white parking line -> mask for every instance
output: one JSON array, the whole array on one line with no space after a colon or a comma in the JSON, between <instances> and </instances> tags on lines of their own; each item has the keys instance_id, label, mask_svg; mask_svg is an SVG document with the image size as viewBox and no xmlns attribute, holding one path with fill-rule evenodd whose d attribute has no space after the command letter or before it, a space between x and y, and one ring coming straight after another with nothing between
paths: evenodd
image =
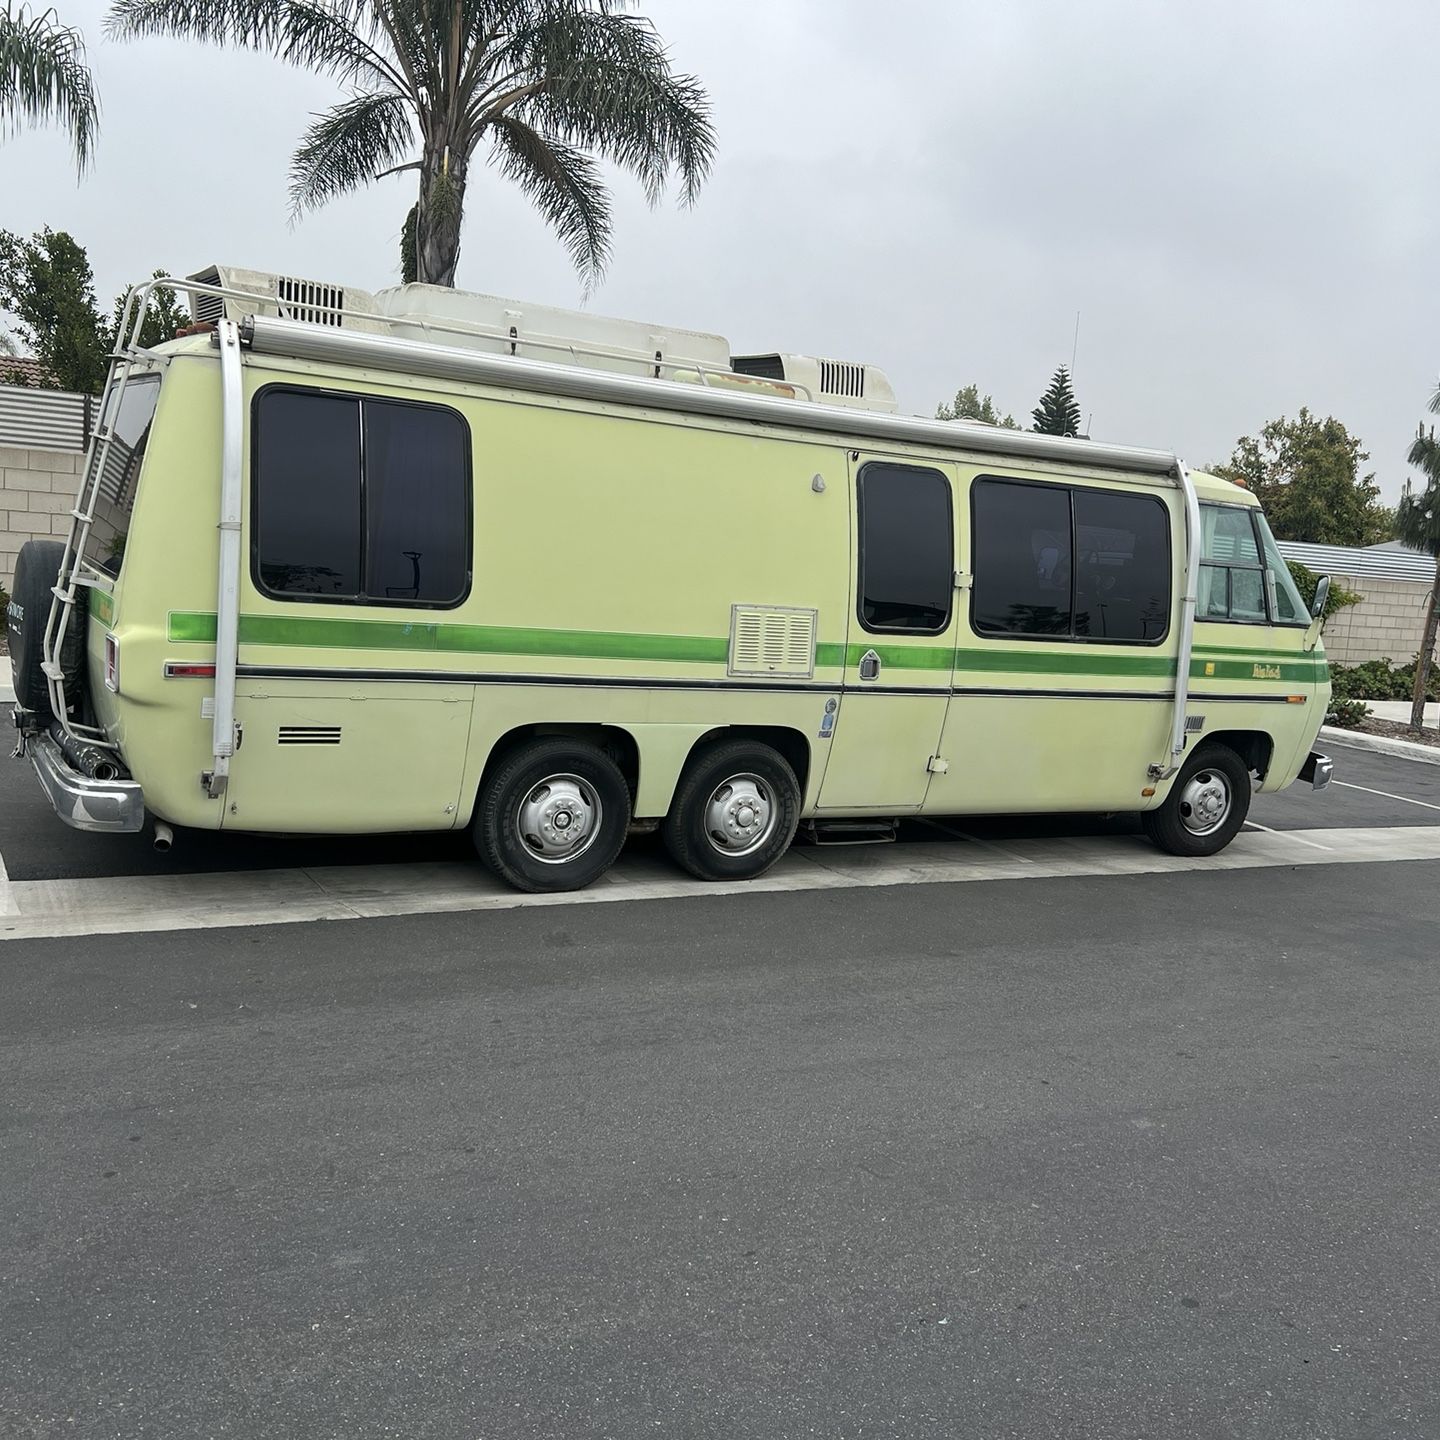
<instances>
[{"instance_id":1,"label":"white parking line","mask_svg":"<svg viewBox=\"0 0 1440 1440\"><path fill-rule=\"evenodd\" d=\"M10 914L0 913L0 939L48 938L98 934L248 926L626 901L755 895L764 893L984 881L1217 872L1252 868L1440 859L1440 825L1282 832L1243 833L1220 855L1200 861L1168 856L1127 836L1026 838L1009 843L1013 854L997 855L945 842L859 850L795 849L758 881L709 885L686 878L655 855L629 856L592 888L558 895L521 895L475 865L462 863L356 866L215 874L8 882Z\"/></svg>"},{"instance_id":2,"label":"white parking line","mask_svg":"<svg viewBox=\"0 0 1440 1440\"><path fill-rule=\"evenodd\" d=\"M1309 845L1319 850L1330 850L1334 847L1322 845L1307 839L1293 831L1278 831L1270 827L1266 827L1252 820L1245 821L1246 827L1268 834L1283 834L1300 843Z\"/></svg>"},{"instance_id":3,"label":"white parking line","mask_svg":"<svg viewBox=\"0 0 1440 1440\"><path fill-rule=\"evenodd\" d=\"M1408 797L1377 790L1347 782L1335 780L1331 783L1339 786L1402 802L1435 810L1440 810L1440 805Z\"/></svg>"}]
</instances>

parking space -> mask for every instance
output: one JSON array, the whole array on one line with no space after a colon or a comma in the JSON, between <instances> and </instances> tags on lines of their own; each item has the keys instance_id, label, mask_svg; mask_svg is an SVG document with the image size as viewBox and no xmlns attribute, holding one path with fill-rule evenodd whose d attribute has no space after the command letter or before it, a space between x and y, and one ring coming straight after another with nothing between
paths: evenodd
<instances>
[{"instance_id":1,"label":"parking space","mask_svg":"<svg viewBox=\"0 0 1440 1440\"><path fill-rule=\"evenodd\" d=\"M474 855L466 833L339 837L280 837L179 831L172 851L155 854L146 837L94 835L73 830L56 820L27 763L0 758L0 858L12 881L76 880L115 877L199 875L260 870L471 863ZM1440 768L1358 750L1337 750L1337 783L1323 793L1298 784L1282 794L1256 796L1250 814L1257 827L1280 831L1440 825ZM949 821L905 821L893 851L897 856L916 846L980 847L1021 840L1137 836L1140 828L1134 816L1079 816L969 817ZM654 839L638 838L627 849L627 858L652 859L659 853ZM8 714L0 710L1 735L8 732Z\"/></svg>"}]
</instances>

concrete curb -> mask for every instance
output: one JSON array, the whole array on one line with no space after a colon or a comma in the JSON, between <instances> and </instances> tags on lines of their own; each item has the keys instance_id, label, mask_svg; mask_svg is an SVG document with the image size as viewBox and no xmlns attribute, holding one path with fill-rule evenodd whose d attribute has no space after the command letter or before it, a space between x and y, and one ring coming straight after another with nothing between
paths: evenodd
<instances>
[{"instance_id":1,"label":"concrete curb","mask_svg":"<svg viewBox=\"0 0 1440 1440\"><path fill-rule=\"evenodd\" d=\"M1375 752L1426 763L1440 765L1440 747L1433 747L1383 736L1375 736L1336 727L1325 726L1320 729L1320 737L1331 744Z\"/></svg>"}]
</instances>

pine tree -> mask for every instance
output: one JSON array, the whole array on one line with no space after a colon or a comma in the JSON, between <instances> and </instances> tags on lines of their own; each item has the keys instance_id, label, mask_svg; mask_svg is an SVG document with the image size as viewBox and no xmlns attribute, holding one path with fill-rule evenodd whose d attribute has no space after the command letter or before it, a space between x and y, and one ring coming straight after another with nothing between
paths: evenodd
<instances>
[{"instance_id":1,"label":"pine tree","mask_svg":"<svg viewBox=\"0 0 1440 1440\"><path fill-rule=\"evenodd\" d=\"M1068 369L1062 364L1057 370L1047 390L1032 413L1033 432L1061 436L1080 436L1081 412L1072 390Z\"/></svg>"}]
</instances>

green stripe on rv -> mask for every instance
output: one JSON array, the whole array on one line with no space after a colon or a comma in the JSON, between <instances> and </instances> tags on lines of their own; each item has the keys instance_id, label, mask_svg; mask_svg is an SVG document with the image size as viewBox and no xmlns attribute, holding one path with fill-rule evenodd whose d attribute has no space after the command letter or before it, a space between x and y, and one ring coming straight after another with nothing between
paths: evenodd
<instances>
[{"instance_id":1,"label":"green stripe on rv","mask_svg":"<svg viewBox=\"0 0 1440 1440\"><path fill-rule=\"evenodd\" d=\"M540 629L336 618L241 615L239 639L257 645L451 654L475 654L684 663L726 664L729 643L722 637ZM1101 653L1083 645L1061 652L1026 647L978 649L923 645L821 643L815 648L818 668L853 666L872 648L887 668L906 671L994 674L1168 679L1174 676L1174 659L1151 652ZM1323 660L1258 648L1197 646L1191 669L1192 678L1313 683L1326 677ZM214 613L173 611L168 618L168 639L173 642L213 643L217 631Z\"/></svg>"}]
</instances>

